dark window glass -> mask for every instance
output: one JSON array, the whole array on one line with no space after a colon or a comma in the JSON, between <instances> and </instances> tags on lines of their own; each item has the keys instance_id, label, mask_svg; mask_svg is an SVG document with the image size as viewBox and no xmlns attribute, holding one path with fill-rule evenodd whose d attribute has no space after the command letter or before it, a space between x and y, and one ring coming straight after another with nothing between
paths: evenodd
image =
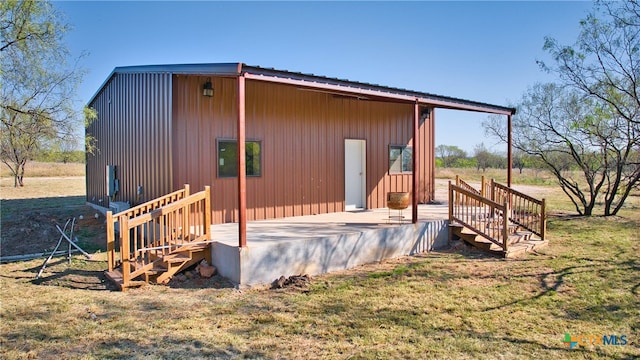
<instances>
[{"instance_id":1,"label":"dark window glass","mask_svg":"<svg viewBox=\"0 0 640 360\"><path fill-rule=\"evenodd\" d=\"M218 177L236 177L238 172L237 155L238 157L237 144L237 140L218 140ZM245 141L246 161L246 176L261 176L261 143L257 141Z\"/></svg>"}]
</instances>

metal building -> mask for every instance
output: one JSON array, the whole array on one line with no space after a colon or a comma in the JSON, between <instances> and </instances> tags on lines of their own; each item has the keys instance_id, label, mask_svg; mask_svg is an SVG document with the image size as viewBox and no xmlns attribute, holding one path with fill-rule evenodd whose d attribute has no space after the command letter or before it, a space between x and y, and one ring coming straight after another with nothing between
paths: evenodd
<instances>
[{"instance_id":1,"label":"metal building","mask_svg":"<svg viewBox=\"0 0 640 360\"><path fill-rule=\"evenodd\" d=\"M515 109L426 93L300 73L269 69L237 63L203 64L116 67L88 104L98 112L98 118L86 131L97 140L98 152L87 157L87 202L107 208L110 202L129 202L132 206L179 189L188 182L194 190L210 185L213 223L235 222L345 211L351 209L385 208L387 192L405 191L412 193L412 204L429 202L434 196L434 124L437 107L506 115L510 119ZM109 164L118 187L109 186L104 172ZM247 151L238 153L239 146Z\"/></svg>"}]
</instances>

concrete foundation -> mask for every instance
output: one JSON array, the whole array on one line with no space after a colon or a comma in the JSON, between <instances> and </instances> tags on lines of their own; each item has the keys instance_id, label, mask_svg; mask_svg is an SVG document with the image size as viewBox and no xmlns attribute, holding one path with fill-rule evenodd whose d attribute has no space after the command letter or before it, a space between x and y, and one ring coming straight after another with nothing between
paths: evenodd
<instances>
[{"instance_id":1,"label":"concrete foundation","mask_svg":"<svg viewBox=\"0 0 640 360\"><path fill-rule=\"evenodd\" d=\"M280 277L302 274L316 275L350 268L360 265L397 257L429 251L447 246L448 234L447 206L425 205L419 208L419 222L415 224L407 223L389 223L389 215L398 216L398 212L390 213L386 209L318 215L252 222L247 225L247 247L239 248L237 238L237 224L227 224L212 226L212 236L215 241L212 247L212 263L217 267L220 274L240 286L247 286L269 284ZM403 213L410 214L410 209Z\"/></svg>"}]
</instances>

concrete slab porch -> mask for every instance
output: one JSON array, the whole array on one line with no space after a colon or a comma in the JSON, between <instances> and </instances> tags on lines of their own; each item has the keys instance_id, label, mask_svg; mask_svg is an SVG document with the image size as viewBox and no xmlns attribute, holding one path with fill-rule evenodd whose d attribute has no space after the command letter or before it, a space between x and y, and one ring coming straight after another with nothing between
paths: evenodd
<instances>
[{"instance_id":1,"label":"concrete slab porch","mask_svg":"<svg viewBox=\"0 0 640 360\"><path fill-rule=\"evenodd\" d=\"M412 224L406 221L402 223L388 217L400 215L396 210L379 209L336 213L249 222L247 226L247 248L238 248L238 225L234 223L216 225L212 225L212 263L217 267L220 274L240 286L247 286L269 284L281 276L288 276L300 274L316 275L349 268L386 259L424 252L447 246L448 232L448 205L420 205L418 209L418 224ZM410 219L411 207L403 212L403 216Z\"/></svg>"}]
</instances>

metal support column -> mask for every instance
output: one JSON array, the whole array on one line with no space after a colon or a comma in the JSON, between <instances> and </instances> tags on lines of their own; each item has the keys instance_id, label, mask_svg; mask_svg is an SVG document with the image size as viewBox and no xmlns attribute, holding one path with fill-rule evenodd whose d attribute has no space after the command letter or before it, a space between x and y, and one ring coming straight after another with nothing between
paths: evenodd
<instances>
[{"instance_id":1,"label":"metal support column","mask_svg":"<svg viewBox=\"0 0 640 360\"><path fill-rule=\"evenodd\" d=\"M509 113L507 121L508 122L507 127L508 134L507 135L507 141L508 145L507 154L507 186L510 187L512 186L512 170L513 166L512 149L512 115Z\"/></svg>"},{"instance_id":2,"label":"metal support column","mask_svg":"<svg viewBox=\"0 0 640 360\"><path fill-rule=\"evenodd\" d=\"M417 98L414 105L413 132L413 141L412 164L412 170L413 174L412 179L412 222L413 224L417 223L418 217L418 202L419 180L418 162L419 152L419 118L420 120L419 103Z\"/></svg>"},{"instance_id":3,"label":"metal support column","mask_svg":"<svg viewBox=\"0 0 640 360\"><path fill-rule=\"evenodd\" d=\"M237 102L238 108L237 131L238 171L238 213L239 235L239 247L247 247L246 230L247 225L246 212L246 157L245 144L246 140L245 125L245 119L246 115L245 110L245 77L241 74L238 78L238 87Z\"/></svg>"}]
</instances>

